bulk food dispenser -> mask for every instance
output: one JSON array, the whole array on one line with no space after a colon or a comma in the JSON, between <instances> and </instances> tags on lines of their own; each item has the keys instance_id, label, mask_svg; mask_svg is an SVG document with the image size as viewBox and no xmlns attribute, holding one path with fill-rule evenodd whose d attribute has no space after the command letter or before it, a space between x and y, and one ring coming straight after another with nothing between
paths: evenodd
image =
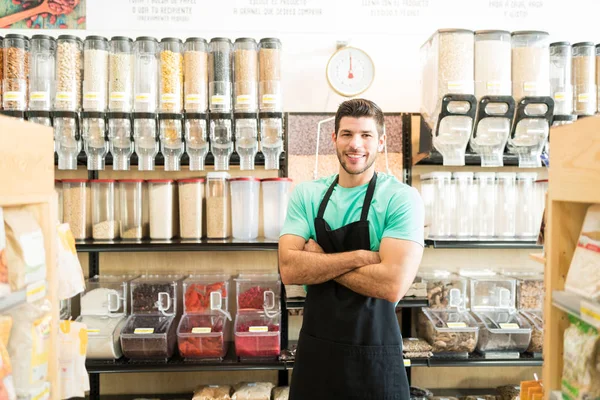
<instances>
[{"instance_id":1,"label":"bulk food dispenser","mask_svg":"<svg viewBox=\"0 0 600 400\"><path fill-rule=\"evenodd\" d=\"M259 98L260 140L260 149L265 158L265 169L279 169L279 158L283 150L283 108L281 82L281 52L282 48L281 41L275 38L265 38L260 40L258 57L259 61Z\"/></svg>"},{"instance_id":2,"label":"bulk food dispenser","mask_svg":"<svg viewBox=\"0 0 600 400\"><path fill-rule=\"evenodd\" d=\"M29 61L30 41L26 36L18 34L8 34L4 37L2 46L3 58L2 90L3 110L18 111L23 111L27 110L27 91L29 71Z\"/></svg>"},{"instance_id":3,"label":"bulk food dispenser","mask_svg":"<svg viewBox=\"0 0 600 400\"><path fill-rule=\"evenodd\" d=\"M211 151L214 157L215 170L229 170L229 158L233 152L233 134L231 98L232 60L233 47L231 41L225 38L214 38L210 40L208 60L209 103L210 115L210 139Z\"/></svg>"},{"instance_id":4,"label":"bulk food dispenser","mask_svg":"<svg viewBox=\"0 0 600 400\"><path fill-rule=\"evenodd\" d=\"M573 111L573 101L572 72L572 50L570 42L557 42L549 44L550 69L550 94L554 100L554 115L571 115Z\"/></svg>"},{"instance_id":5,"label":"bulk food dispenser","mask_svg":"<svg viewBox=\"0 0 600 400\"><path fill-rule=\"evenodd\" d=\"M208 44L203 38L188 38L185 43L184 58L184 99L185 117L184 130L186 149L189 159L189 170L194 171L204 170L206 156L209 150L208 131L208 119L207 115L208 109Z\"/></svg>"},{"instance_id":6,"label":"bulk food dispenser","mask_svg":"<svg viewBox=\"0 0 600 400\"><path fill-rule=\"evenodd\" d=\"M478 103L478 107L475 128L470 139L471 148L481 156L481 165L485 167L498 167L503 166L503 156L510 130L514 114L514 100L511 96L511 38L510 33L506 31L487 30L475 32L475 93Z\"/></svg>"},{"instance_id":7,"label":"bulk food dispenser","mask_svg":"<svg viewBox=\"0 0 600 400\"><path fill-rule=\"evenodd\" d=\"M574 113L577 115L595 115L597 107L596 68L595 46L593 42L581 42L575 43L572 47L572 72L573 94Z\"/></svg>"},{"instance_id":8,"label":"bulk food dispenser","mask_svg":"<svg viewBox=\"0 0 600 400\"><path fill-rule=\"evenodd\" d=\"M158 61L159 43L154 37L138 37L134 44L134 110L133 117L134 147L138 160L138 168L141 172L154 170L155 164L155 158L159 149L159 143L157 131L157 117L158 87Z\"/></svg>"},{"instance_id":9,"label":"bulk food dispenser","mask_svg":"<svg viewBox=\"0 0 600 400\"><path fill-rule=\"evenodd\" d=\"M456 29L445 29L436 31L421 48L422 75L422 97L421 112L428 128L432 131L433 145L442 155L444 165L460 166L466 164L464 159L467 144L471 135L476 109L476 100L474 96L474 33L468 30Z\"/></svg>"},{"instance_id":10,"label":"bulk food dispenser","mask_svg":"<svg viewBox=\"0 0 600 400\"><path fill-rule=\"evenodd\" d=\"M28 121L50 127L52 124L50 113L52 109L52 100L54 96L55 64L56 41L53 38L45 35L33 35L31 41L29 68L29 106Z\"/></svg>"},{"instance_id":11,"label":"bulk food dispenser","mask_svg":"<svg viewBox=\"0 0 600 400\"><path fill-rule=\"evenodd\" d=\"M110 149L113 159L113 170L117 171L125 171L130 169L130 160L134 147L132 135L132 114L128 112L110 112L107 114L108 120L108 136L110 144Z\"/></svg>"},{"instance_id":12,"label":"bulk food dispenser","mask_svg":"<svg viewBox=\"0 0 600 400\"><path fill-rule=\"evenodd\" d=\"M255 157L258 150L258 124L257 120L258 100L258 56L257 45L254 39L248 38L238 38L234 44L234 87L235 133L236 151L240 157L240 170L253 170Z\"/></svg>"},{"instance_id":13,"label":"bulk food dispenser","mask_svg":"<svg viewBox=\"0 0 600 400\"><path fill-rule=\"evenodd\" d=\"M82 119L82 137L84 144L84 148L87 158L87 170L104 170L105 166L105 159L109 149L109 143L107 139L106 113L95 111L85 111L81 113Z\"/></svg>"}]
</instances>

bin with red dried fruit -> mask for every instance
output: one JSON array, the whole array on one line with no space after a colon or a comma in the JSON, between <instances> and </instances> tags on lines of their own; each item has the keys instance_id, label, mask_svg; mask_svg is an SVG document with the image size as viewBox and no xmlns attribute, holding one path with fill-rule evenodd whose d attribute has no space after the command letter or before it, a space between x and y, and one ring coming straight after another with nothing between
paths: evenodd
<instances>
[{"instance_id":1,"label":"bin with red dried fruit","mask_svg":"<svg viewBox=\"0 0 600 400\"><path fill-rule=\"evenodd\" d=\"M228 319L223 315L184 315L179 324L177 333L178 341L178 346L181 356L187 359L222 360L227 352L228 346L228 339L226 335L228 331Z\"/></svg>"},{"instance_id":2,"label":"bin with red dried fruit","mask_svg":"<svg viewBox=\"0 0 600 400\"><path fill-rule=\"evenodd\" d=\"M281 313L269 318L265 313L255 312L247 312L236 315L235 330L235 339L236 355L241 358L267 358L271 359L280 355L280 325Z\"/></svg>"},{"instance_id":3,"label":"bin with red dried fruit","mask_svg":"<svg viewBox=\"0 0 600 400\"><path fill-rule=\"evenodd\" d=\"M240 274L236 280L237 306L238 310L248 311L250 310L270 312L276 312L280 310L281 282L278 274Z\"/></svg>"},{"instance_id":4,"label":"bin with red dried fruit","mask_svg":"<svg viewBox=\"0 0 600 400\"><path fill-rule=\"evenodd\" d=\"M184 314L210 314L216 310L228 311L228 302L229 282L230 276L213 274L213 275L206 274L204 275L193 275L189 277L183 282L184 294Z\"/></svg>"}]
</instances>

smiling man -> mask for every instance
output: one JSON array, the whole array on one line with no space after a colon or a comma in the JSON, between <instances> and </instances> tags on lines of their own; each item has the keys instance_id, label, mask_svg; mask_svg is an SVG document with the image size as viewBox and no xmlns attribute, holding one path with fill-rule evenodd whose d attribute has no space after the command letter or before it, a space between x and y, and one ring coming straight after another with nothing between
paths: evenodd
<instances>
[{"instance_id":1,"label":"smiling man","mask_svg":"<svg viewBox=\"0 0 600 400\"><path fill-rule=\"evenodd\" d=\"M290 391L290 400L347 399L375 400L409 399L409 388L402 358L402 340L395 312L396 305L412 284L422 258L424 215L422 200L415 189L402 183L392 176L375 172L375 161L384 144L383 128L384 118L381 109L370 100L354 99L342 103L337 111L332 138L340 164L339 174L298 185L293 193L279 243L279 266L283 283L307 285L307 296Z\"/></svg>"}]
</instances>

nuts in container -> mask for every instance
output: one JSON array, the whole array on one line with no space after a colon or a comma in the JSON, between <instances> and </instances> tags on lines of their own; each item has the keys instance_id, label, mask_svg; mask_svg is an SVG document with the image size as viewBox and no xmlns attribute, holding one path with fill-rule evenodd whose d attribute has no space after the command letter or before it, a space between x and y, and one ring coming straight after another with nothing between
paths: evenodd
<instances>
[{"instance_id":1,"label":"nuts in container","mask_svg":"<svg viewBox=\"0 0 600 400\"><path fill-rule=\"evenodd\" d=\"M526 352L531 353L543 353L543 347L544 337L543 333L544 329L544 324L543 315L542 311L522 311L521 314L531 325L532 331L531 336L531 340Z\"/></svg>"},{"instance_id":2,"label":"nuts in container","mask_svg":"<svg viewBox=\"0 0 600 400\"><path fill-rule=\"evenodd\" d=\"M542 310L544 305L544 297L545 293L544 278L543 274L538 272L521 272L503 271L502 275L512 278L516 280L516 298L517 308L520 310Z\"/></svg>"},{"instance_id":3,"label":"nuts in container","mask_svg":"<svg viewBox=\"0 0 600 400\"><path fill-rule=\"evenodd\" d=\"M468 312L460 311L442 311L431 309L423 309L418 318L418 332L419 336L425 339L432 347L432 353L469 353L474 351L477 343L479 329L475 321Z\"/></svg>"},{"instance_id":4,"label":"nuts in container","mask_svg":"<svg viewBox=\"0 0 600 400\"><path fill-rule=\"evenodd\" d=\"M426 283L427 289L427 297L429 301L429 307L437 309L448 309L465 308L466 302L467 280L459 276L453 274L448 271L437 270L432 272L424 272L419 274L422 281Z\"/></svg>"}]
</instances>

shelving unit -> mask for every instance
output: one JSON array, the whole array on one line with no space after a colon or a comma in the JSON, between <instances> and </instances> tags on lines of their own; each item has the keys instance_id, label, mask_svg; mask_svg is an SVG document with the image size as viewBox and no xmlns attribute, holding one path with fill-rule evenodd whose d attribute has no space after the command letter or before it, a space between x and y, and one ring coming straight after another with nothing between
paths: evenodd
<instances>
[{"instance_id":1,"label":"shelving unit","mask_svg":"<svg viewBox=\"0 0 600 400\"><path fill-rule=\"evenodd\" d=\"M54 174L52 166L53 130L18 121L12 118L0 117L0 171L10 171L10 173L0 173L0 207L24 206L34 214L42 230L44 238L47 274L46 281L46 298L52 303L51 313L52 319L50 335L50 351L48 365L48 374L51 387L50 399L55 400L61 399L59 379L58 346L59 304L57 295L58 283L55 243L56 238L57 204L53 184ZM0 301L0 310L4 312L27 302L27 289L13 293Z\"/></svg>"},{"instance_id":2,"label":"shelving unit","mask_svg":"<svg viewBox=\"0 0 600 400\"><path fill-rule=\"evenodd\" d=\"M443 166L443 159L441 154L437 151L433 150L428 157L423 159L419 161L416 165L423 166ZM465 156L465 166L481 166L481 156L469 150L468 150ZM504 153L503 160L504 166L518 166L518 156L514 154Z\"/></svg>"},{"instance_id":3,"label":"shelving unit","mask_svg":"<svg viewBox=\"0 0 600 400\"><path fill-rule=\"evenodd\" d=\"M569 326L567 311L576 316L581 303L581 299L563 292L572 257L575 250L588 206L600 202L600 120L596 118L584 118L570 125L552 128L552 148L561 150L551 152L551 166L549 178L548 205L548 214L546 230L546 259L545 270L546 278L544 350L546 358L553 361L544 365L543 375L546 400L550 399L550 391L561 390L564 330Z\"/></svg>"},{"instance_id":4,"label":"shelving unit","mask_svg":"<svg viewBox=\"0 0 600 400\"><path fill-rule=\"evenodd\" d=\"M509 240L439 240L427 239L425 242L425 246L437 249L542 249L544 246L537 245L535 241Z\"/></svg>"},{"instance_id":5,"label":"shelving unit","mask_svg":"<svg viewBox=\"0 0 600 400\"><path fill-rule=\"evenodd\" d=\"M278 248L278 242L261 239L250 241L238 241L234 239L218 240L187 240L183 239L163 240L152 240L147 239L138 241L129 241L123 240L105 241L89 240L76 242L76 248L78 252L161 252L190 251L196 252L201 251L276 251Z\"/></svg>"}]
</instances>

